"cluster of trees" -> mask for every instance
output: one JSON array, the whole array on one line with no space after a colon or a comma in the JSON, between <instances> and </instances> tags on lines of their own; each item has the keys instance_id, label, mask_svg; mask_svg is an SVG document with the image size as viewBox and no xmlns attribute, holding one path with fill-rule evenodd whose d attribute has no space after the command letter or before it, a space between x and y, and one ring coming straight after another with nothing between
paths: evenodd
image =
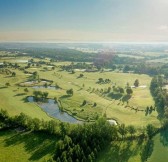
<instances>
[{"instance_id":1,"label":"cluster of trees","mask_svg":"<svg viewBox=\"0 0 168 162\"><path fill-rule=\"evenodd\" d=\"M112 80L108 79L99 78L97 82L99 84L107 84L111 82L111 81Z\"/></svg>"},{"instance_id":2,"label":"cluster of trees","mask_svg":"<svg viewBox=\"0 0 168 162\"><path fill-rule=\"evenodd\" d=\"M150 106L147 106L145 112L146 110L146 115L149 114L153 113L151 112L156 110L155 109L153 106L148 107Z\"/></svg>"},{"instance_id":3,"label":"cluster of trees","mask_svg":"<svg viewBox=\"0 0 168 162\"><path fill-rule=\"evenodd\" d=\"M128 86L129 87L126 87L125 91L124 88L123 88L119 86L113 86L113 93L112 91L109 95L115 96L113 95L117 96L116 95L118 96L118 94L121 98L123 96L126 91L126 95L131 96L133 92L132 88Z\"/></svg>"},{"instance_id":4,"label":"cluster of trees","mask_svg":"<svg viewBox=\"0 0 168 162\"><path fill-rule=\"evenodd\" d=\"M85 106L87 103L86 99L85 101L84 99L81 106ZM93 107L96 107L97 105L97 103L95 101L93 104Z\"/></svg>"},{"instance_id":5,"label":"cluster of trees","mask_svg":"<svg viewBox=\"0 0 168 162\"><path fill-rule=\"evenodd\" d=\"M167 91L163 89L163 76L158 75L158 76L153 77L152 81L151 79L150 90L152 95L155 101L155 104L157 108L158 113L161 115L163 115L165 110L165 107L168 106L168 96Z\"/></svg>"},{"instance_id":6,"label":"cluster of trees","mask_svg":"<svg viewBox=\"0 0 168 162\"><path fill-rule=\"evenodd\" d=\"M159 115L159 119L161 119L162 124L162 128L164 129L168 127L168 95L167 90L163 88L165 81L163 76L159 75L158 75L154 77L153 77L152 81L151 79L150 90L155 102L155 106L157 111ZM148 108L149 113L152 109L152 108L151 106L150 108ZM153 108L153 110L155 110L155 108Z\"/></svg>"},{"instance_id":7,"label":"cluster of trees","mask_svg":"<svg viewBox=\"0 0 168 162\"><path fill-rule=\"evenodd\" d=\"M73 62L69 65L62 65L60 68L63 70L67 71L71 72L69 71L74 71L74 69L95 69L95 66L93 64L89 63L82 62L80 63L75 63Z\"/></svg>"},{"instance_id":8,"label":"cluster of trees","mask_svg":"<svg viewBox=\"0 0 168 162\"><path fill-rule=\"evenodd\" d=\"M34 98L36 101L44 99L47 99L49 93L48 92L34 91L33 94L34 94Z\"/></svg>"},{"instance_id":9,"label":"cluster of trees","mask_svg":"<svg viewBox=\"0 0 168 162\"><path fill-rule=\"evenodd\" d=\"M33 131L41 131L45 132L49 134L54 134L58 136L58 137L62 137L62 134L64 131L65 128L68 132L70 128L68 123L61 123L54 120L47 121L41 120L37 118L32 118L29 116L23 113L21 113L18 115L11 117L9 116L7 111L1 109L0 112L0 129L4 129L19 128L19 127L26 131L30 130Z\"/></svg>"},{"instance_id":10,"label":"cluster of trees","mask_svg":"<svg viewBox=\"0 0 168 162\"><path fill-rule=\"evenodd\" d=\"M8 69L2 68L0 71L0 73L8 75L12 75L10 76L14 77L16 76L16 72L12 71Z\"/></svg>"},{"instance_id":11,"label":"cluster of trees","mask_svg":"<svg viewBox=\"0 0 168 162\"><path fill-rule=\"evenodd\" d=\"M127 99L131 99L130 98L133 92L132 88L128 85L125 89L123 87L117 86L112 86L114 87L109 86L108 88L104 88L103 90L103 88L99 89L97 87L97 89L89 87L87 90L89 92L94 93L98 95L103 96L101 95L106 96L112 98L119 99L123 97L125 98L124 101L127 97Z\"/></svg>"},{"instance_id":12,"label":"cluster of trees","mask_svg":"<svg viewBox=\"0 0 168 162\"><path fill-rule=\"evenodd\" d=\"M113 126L108 123L104 118L99 118L95 123L89 124L79 125L73 129L70 134L66 135L57 143L55 155L54 154L54 159L58 162L74 162L72 161L90 162L95 161L98 154L105 146L112 142L117 141L128 140L132 140L136 138L140 138L142 140L147 138L151 139L153 135L157 133L158 129L157 129L152 125L151 124L147 125L145 129L138 135L137 136L137 131L135 127L133 125L125 126L125 124L122 124L118 126Z\"/></svg>"},{"instance_id":13,"label":"cluster of trees","mask_svg":"<svg viewBox=\"0 0 168 162\"><path fill-rule=\"evenodd\" d=\"M38 58L44 58L48 57L52 59L53 60L58 61L56 60L62 61L66 61L83 62L92 62L96 55L95 53L88 53L75 50L71 49L63 49L59 48L55 49L45 48L26 48L28 49L24 49L20 50L24 53L28 53L26 54L28 55L35 58L35 57Z\"/></svg>"}]
</instances>

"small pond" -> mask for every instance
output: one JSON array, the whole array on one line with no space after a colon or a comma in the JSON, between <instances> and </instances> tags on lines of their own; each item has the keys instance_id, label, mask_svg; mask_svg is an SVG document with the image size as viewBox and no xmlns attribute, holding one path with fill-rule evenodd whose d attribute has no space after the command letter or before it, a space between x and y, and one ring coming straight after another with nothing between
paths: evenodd
<instances>
[{"instance_id":1,"label":"small pond","mask_svg":"<svg viewBox=\"0 0 168 162\"><path fill-rule=\"evenodd\" d=\"M56 89L59 89L54 86L46 86L48 87L42 86L34 86L31 88L38 89L44 88L58 90Z\"/></svg>"},{"instance_id":2,"label":"small pond","mask_svg":"<svg viewBox=\"0 0 168 162\"><path fill-rule=\"evenodd\" d=\"M48 115L58 119L61 121L71 123L82 123L82 122L73 117L67 113L66 112L62 112L60 111L58 106L53 99L48 99L47 102L43 103L38 103L38 104ZM27 98L29 102L35 102L34 99L35 98L31 96Z\"/></svg>"}]
</instances>

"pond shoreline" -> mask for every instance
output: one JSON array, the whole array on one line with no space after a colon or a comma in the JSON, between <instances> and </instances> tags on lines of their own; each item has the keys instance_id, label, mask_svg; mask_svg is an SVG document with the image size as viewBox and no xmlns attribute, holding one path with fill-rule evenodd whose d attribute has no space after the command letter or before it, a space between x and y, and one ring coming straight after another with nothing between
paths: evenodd
<instances>
[{"instance_id":1,"label":"pond shoreline","mask_svg":"<svg viewBox=\"0 0 168 162\"><path fill-rule=\"evenodd\" d=\"M68 113L68 111L60 110L59 105L58 103L55 103L55 100L48 98L46 99L50 102L40 102L40 105L38 102L34 101L34 96L27 96L26 98L28 102L33 103L39 107L39 108L49 116L52 118L57 119L62 122L67 122L72 124L76 123L79 124L81 122L85 122L85 120L74 117L72 114ZM54 115L56 116L52 116L55 114L49 114L52 113L48 111L47 113L47 109L49 109L52 107L48 107L50 103L51 106L54 106L54 110L57 111L54 113L58 113ZM63 119L65 116L66 120ZM64 117L61 117L62 116ZM67 121L68 120L70 121Z\"/></svg>"}]
</instances>

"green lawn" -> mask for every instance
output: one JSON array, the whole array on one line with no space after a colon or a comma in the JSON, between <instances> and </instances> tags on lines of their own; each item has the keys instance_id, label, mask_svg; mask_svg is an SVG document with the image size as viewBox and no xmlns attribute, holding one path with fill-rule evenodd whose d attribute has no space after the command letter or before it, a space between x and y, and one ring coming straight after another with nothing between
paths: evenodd
<instances>
[{"instance_id":1,"label":"green lawn","mask_svg":"<svg viewBox=\"0 0 168 162\"><path fill-rule=\"evenodd\" d=\"M49 136L45 134L41 133L40 134L36 133L27 132L19 133L13 130L14 131L7 130L9 131L0 131L0 161L3 162L18 162L35 161L39 161L40 162L45 161L54 155L55 145L57 141L57 140L55 136Z\"/></svg>"}]
</instances>

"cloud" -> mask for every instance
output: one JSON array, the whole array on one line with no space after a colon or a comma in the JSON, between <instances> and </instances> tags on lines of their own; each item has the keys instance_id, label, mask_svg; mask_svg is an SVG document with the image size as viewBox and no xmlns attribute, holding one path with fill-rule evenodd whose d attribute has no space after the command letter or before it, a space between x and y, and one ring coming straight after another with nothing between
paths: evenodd
<instances>
[{"instance_id":1,"label":"cloud","mask_svg":"<svg viewBox=\"0 0 168 162\"><path fill-rule=\"evenodd\" d=\"M158 30L165 31L167 31L168 30L168 26L166 25L162 25L158 27Z\"/></svg>"}]
</instances>

